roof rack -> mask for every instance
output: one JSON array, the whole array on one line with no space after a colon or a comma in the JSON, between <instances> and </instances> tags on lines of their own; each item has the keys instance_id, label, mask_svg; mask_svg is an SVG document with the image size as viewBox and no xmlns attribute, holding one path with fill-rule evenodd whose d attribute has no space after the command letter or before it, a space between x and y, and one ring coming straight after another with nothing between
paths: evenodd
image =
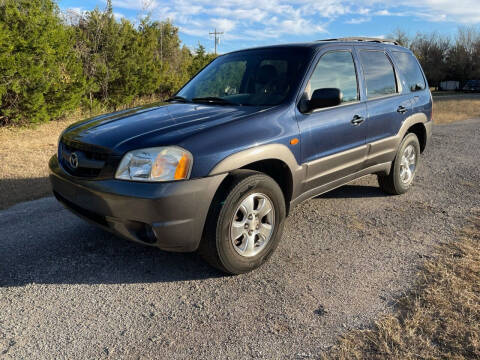
<instances>
[{"instance_id":1,"label":"roof rack","mask_svg":"<svg viewBox=\"0 0 480 360\"><path fill-rule=\"evenodd\" d=\"M400 45L397 41L390 39L375 38L367 37L346 37L342 38L337 38L327 39L317 40L320 41L329 41L350 42L354 41L363 42L387 43L396 45Z\"/></svg>"}]
</instances>

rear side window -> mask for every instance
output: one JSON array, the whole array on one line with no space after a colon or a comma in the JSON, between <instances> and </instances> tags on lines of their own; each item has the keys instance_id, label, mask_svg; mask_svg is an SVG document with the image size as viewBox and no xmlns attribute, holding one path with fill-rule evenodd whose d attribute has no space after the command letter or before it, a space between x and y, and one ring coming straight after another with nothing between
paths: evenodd
<instances>
[{"instance_id":1,"label":"rear side window","mask_svg":"<svg viewBox=\"0 0 480 360\"><path fill-rule=\"evenodd\" d=\"M384 52L380 51L368 51L362 50L360 53L360 57L363 67L367 90L367 98L370 99L397 93L396 80L392 64Z\"/></svg>"},{"instance_id":2,"label":"rear side window","mask_svg":"<svg viewBox=\"0 0 480 360\"><path fill-rule=\"evenodd\" d=\"M356 71L352 55L349 51L333 51L327 53L321 57L309 82L306 91L310 99L315 90L325 88L336 88L340 89L343 95L343 102L349 102L358 100L358 91Z\"/></svg>"},{"instance_id":3,"label":"rear side window","mask_svg":"<svg viewBox=\"0 0 480 360\"><path fill-rule=\"evenodd\" d=\"M424 78L418 63L412 54L408 53L395 51L396 52L392 52L393 57L397 65L399 70L402 74L404 78L404 87L410 91L416 91L425 89L426 86Z\"/></svg>"}]
</instances>

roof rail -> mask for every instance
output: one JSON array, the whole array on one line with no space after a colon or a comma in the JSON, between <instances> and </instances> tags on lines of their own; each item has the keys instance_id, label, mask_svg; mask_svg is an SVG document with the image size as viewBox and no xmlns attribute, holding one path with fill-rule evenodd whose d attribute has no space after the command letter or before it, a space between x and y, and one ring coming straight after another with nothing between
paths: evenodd
<instances>
[{"instance_id":1,"label":"roof rail","mask_svg":"<svg viewBox=\"0 0 480 360\"><path fill-rule=\"evenodd\" d=\"M390 39L377 38L365 37L345 37L343 38L337 38L327 39L317 40L320 41L330 41L349 42L353 41L364 42L368 42L387 43L396 45L400 45L397 41Z\"/></svg>"}]
</instances>

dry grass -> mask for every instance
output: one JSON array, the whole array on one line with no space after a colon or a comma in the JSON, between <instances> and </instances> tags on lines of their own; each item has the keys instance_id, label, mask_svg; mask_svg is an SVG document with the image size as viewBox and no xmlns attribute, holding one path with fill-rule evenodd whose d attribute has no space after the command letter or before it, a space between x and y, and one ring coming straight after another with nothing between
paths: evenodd
<instances>
[{"instance_id":1,"label":"dry grass","mask_svg":"<svg viewBox=\"0 0 480 360\"><path fill-rule=\"evenodd\" d=\"M50 194L50 185L48 179L48 160L57 150L57 143L60 133L69 125L79 120L95 115L88 113L77 112L60 121L53 121L35 126L23 127L0 127L0 209L4 209L19 202L37 199ZM138 106L160 100L154 96L135 101L131 106Z\"/></svg>"},{"instance_id":2,"label":"dry grass","mask_svg":"<svg viewBox=\"0 0 480 360\"><path fill-rule=\"evenodd\" d=\"M469 226L465 228L457 241L440 246L437 256L432 260L426 262L418 275L418 280L413 290L398 302L395 314L376 322L372 329L353 331L343 336L338 344L323 359L480 359L480 214L476 214Z\"/></svg>"},{"instance_id":3,"label":"dry grass","mask_svg":"<svg viewBox=\"0 0 480 360\"><path fill-rule=\"evenodd\" d=\"M0 208L6 208L18 202L36 199L45 196L49 194L50 188L48 181L48 160L56 151L58 137L62 130L74 121L78 120L78 116L72 116L67 120L50 122L36 127L24 128L15 128L9 127L0 128Z\"/></svg>"},{"instance_id":4,"label":"dry grass","mask_svg":"<svg viewBox=\"0 0 480 360\"><path fill-rule=\"evenodd\" d=\"M433 110L434 114L434 122L437 124L444 124L473 118L480 117L480 97L476 98L464 98L464 99L456 97L443 99L440 97L435 97Z\"/></svg>"}]
</instances>

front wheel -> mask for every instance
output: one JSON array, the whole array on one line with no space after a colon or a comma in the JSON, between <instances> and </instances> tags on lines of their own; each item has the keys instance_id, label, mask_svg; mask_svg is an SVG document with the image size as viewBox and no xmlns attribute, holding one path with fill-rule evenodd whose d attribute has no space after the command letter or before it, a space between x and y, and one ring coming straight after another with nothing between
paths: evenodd
<instances>
[{"instance_id":1,"label":"front wheel","mask_svg":"<svg viewBox=\"0 0 480 360\"><path fill-rule=\"evenodd\" d=\"M277 246L282 236L286 210L283 192L275 181L265 174L247 170L241 170L232 174L223 188L219 190L212 203L199 250L201 256L213 266L229 274L238 274L247 272L257 268L267 261Z\"/></svg>"},{"instance_id":2,"label":"front wheel","mask_svg":"<svg viewBox=\"0 0 480 360\"><path fill-rule=\"evenodd\" d=\"M381 189L387 193L394 195L402 194L408 191L411 186L415 176L420 154L420 147L418 139L416 135L412 133L405 136L399 147L389 175L388 176L380 175L378 177L378 181Z\"/></svg>"}]
</instances>

